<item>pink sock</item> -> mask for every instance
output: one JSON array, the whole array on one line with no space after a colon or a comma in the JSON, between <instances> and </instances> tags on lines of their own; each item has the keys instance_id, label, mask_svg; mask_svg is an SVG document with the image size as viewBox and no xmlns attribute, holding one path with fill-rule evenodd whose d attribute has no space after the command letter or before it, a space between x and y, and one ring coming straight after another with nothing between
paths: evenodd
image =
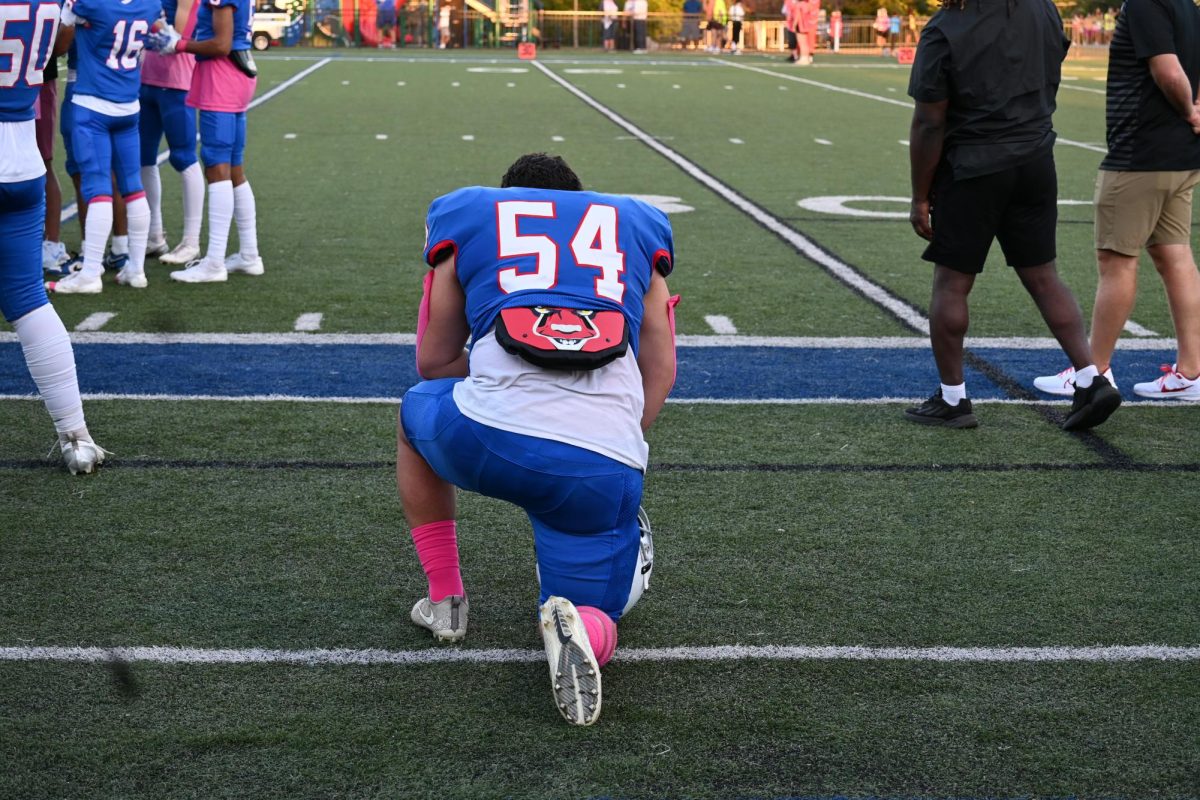
<instances>
[{"instance_id":1,"label":"pink sock","mask_svg":"<svg viewBox=\"0 0 1200 800\"><path fill-rule=\"evenodd\" d=\"M429 583L429 596L431 601L437 602L451 595L465 595L461 574L456 537L456 524L453 519L425 524L412 529L411 534L418 556Z\"/></svg>"},{"instance_id":2,"label":"pink sock","mask_svg":"<svg viewBox=\"0 0 1200 800\"><path fill-rule=\"evenodd\" d=\"M595 656L599 665L603 667L611 658L615 651L617 643L617 630L616 625L608 615L596 608L587 606L578 606L577 610L580 614Z\"/></svg>"}]
</instances>

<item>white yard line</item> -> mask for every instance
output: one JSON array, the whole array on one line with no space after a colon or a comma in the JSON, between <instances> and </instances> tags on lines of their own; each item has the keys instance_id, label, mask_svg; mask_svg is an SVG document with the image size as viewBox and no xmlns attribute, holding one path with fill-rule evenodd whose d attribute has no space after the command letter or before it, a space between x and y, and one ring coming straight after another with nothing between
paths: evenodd
<instances>
[{"instance_id":1,"label":"white yard line","mask_svg":"<svg viewBox=\"0 0 1200 800\"><path fill-rule=\"evenodd\" d=\"M646 145L665 157L685 172L791 245L799 252L842 282L892 313L910 327L921 333L928 333L929 321L911 305L861 274L854 268L830 253L762 208L703 170L697 165L600 103L536 60L533 64L548 77Z\"/></svg>"},{"instance_id":2,"label":"white yard line","mask_svg":"<svg viewBox=\"0 0 1200 800\"><path fill-rule=\"evenodd\" d=\"M106 324L117 315L116 312L95 312L90 314L75 326L74 330L83 332L90 331L99 331Z\"/></svg>"},{"instance_id":3,"label":"white yard line","mask_svg":"<svg viewBox=\"0 0 1200 800\"><path fill-rule=\"evenodd\" d=\"M295 331L302 332L312 332L319 331L323 320L323 313L318 312L302 313L296 320L293 327Z\"/></svg>"},{"instance_id":4,"label":"white yard line","mask_svg":"<svg viewBox=\"0 0 1200 800\"><path fill-rule=\"evenodd\" d=\"M766 69L753 66L714 59L714 62L728 67L750 71L807 85L833 92L845 94L888 104L912 110L913 103L860 91L797 76L784 74ZM1057 143L1106 154L1106 148L1090 144L1067 139L1061 137L1057 137Z\"/></svg>"},{"instance_id":5,"label":"white yard line","mask_svg":"<svg viewBox=\"0 0 1200 800\"><path fill-rule=\"evenodd\" d=\"M957 663L1073 663L1200 662L1200 646L1141 645L1010 647L881 647L859 646L751 646L732 645L658 648L630 648L616 651L614 662L640 662L825 661ZM453 663L492 664L538 663L546 658L542 650L433 648L393 651L378 649L204 649L173 647L16 647L0 647L0 661L108 664L115 662L184 665L220 665L271 664L309 667L332 666L416 666Z\"/></svg>"},{"instance_id":6,"label":"white yard line","mask_svg":"<svg viewBox=\"0 0 1200 800\"><path fill-rule=\"evenodd\" d=\"M705 322L712 328L715 333L722 335L733 335L737 334L737 328L729 317L721 315L706 315L704 318Z\"/></svg>"},{"instance_id":7,"label":"white yard line","mask_svg":"<svg viewBox=\"0 0 1200 800\"><path fill-rule=\"evenodd\" d=\"M250 346L259 345L416 345L416 333L301 333L291 332L269 333L157 333L92 331L73 333L71 337L74 344L146 345L166 345L189 344ZM811 337L683 334L676 337L677 347L750 347L796 349L927 349L930 341L924 337ZM978 349L1058 350L1061 346L1050 337L966 337L966 347ZM1116 345L1119 351L1177 350L1177 340L1165 338L1120 339ZM0 331L0 344L20 342L14 331Z\"/></svg>"},{"instance_id":8,"label":"white yard line","mask_svg":"<svg viewBox=\"0 0 1200 800\"><path fill-rule=\"evenodd\" d=\"M256 98L247 107L248 111L266 102L332 61L330 57L325 57ZM61 210L60 221L65 222L76 217L78 210L77 202L73 202ZM156 164L160 166L169 159L169 149L164 149L157 157Z\"/></svg>"},{"instance_id":9,"label":"white yard line","mask_svg":"<svg viewBox=\"0 0 1200 800\"><path fill-rule=\"evenodd\" d=\"M311 396L278 394L264 395L242 395L85 393L80 396L86 401L207 402L251 403L278 402L312 404L357 405L395 405L402 401L400 397L377 397ZM923 396L890 396L867 398L824 397L820 398L668 398L667 403L675 405L782 406L832 405L847 406L870 406L920 403L928 397ZM1012 405L1016 406L1047 405L1069 407L1072 400L1055 398L1031 400L1002 398L973 398L974 405ZM1141 400L1124 402L1121 407L1168 408L1188 407L1196 405L1188 401ZM42 402L37 394L0 394L0 401L17 401Z\"/></svg>"},{"instance_id":10,"label":"white yard line","mask_svg":"<svg viewBox=\"0 0 1200 800\"><path fill-rule=\"evenodd\" d=\"M1158 337L1157 333L1138 324L1131 320L1127 320L1124 326L1124 330L1134 336L1141 337Z\"/></svg>"}]
</instances>

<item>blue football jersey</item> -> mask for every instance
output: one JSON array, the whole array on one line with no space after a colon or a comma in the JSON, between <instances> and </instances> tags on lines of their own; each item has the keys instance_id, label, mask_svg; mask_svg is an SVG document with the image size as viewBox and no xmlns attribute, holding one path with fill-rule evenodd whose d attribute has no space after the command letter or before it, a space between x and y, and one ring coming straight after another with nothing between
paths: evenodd
<instances>
[{"instance_id":1,"label":"blue football jersey","mask_svg":"<svg viewBox=\"0 0 1200 800\"><path fill-rule=\"evenodd\" d=\"M50 61L58 26L59 7L54 0L19 0L14 3L7 2L0 4L0 109L0 122L20 122L35 119L35 105L43 80L43 72Z\"/></svg>"},{"instance_id":2,"label":"blue football jersey","mask_svg":"<svg viewBox=\"0 0 1200 800\"><path fill-rule=\"evenodd\" d=\"M204 41L214 38L214 31L212 23L213 9L227 6L233 8L233 21L232 50L248 50L251 45L254 4L253 0L196 0L202 4L197 13L197 19L193 37L197 41ZM196 56L197 60L205 60L206 57Z\"/></svg>"},{"instance_id":3,"label":"blue football jersey","mask_svg":"<svg viewBox=\"0 0 1200 800\"><path fill-rule=\"evenodd\" d=\"M147 35L162 13L161 0L76 0L71 7L79 20L76 24L77 67L76 94L92 96L116 103L129 103L137 100L140 88L141 57Z\"/></svg>"},{"instance_id":4,"label":"blue football jersey","mask_svg":"<svg viewBox=\"0 0 1200 800\"><path fill-rule=\"evenodd\" d=\"M491 330L501 309L516 306L546 305L575 309L615 310L622 312L630 328L630 344L636 354L644 300L654 268L667 275L673 267L673 244L670 224L664 212L633 198L589 192L518 188L468 187L436 199L427 216L426 262L433 266L452 252L456 259L456 271L465 295L472 340L476 341Z\"/></svg>"}]
</instances>

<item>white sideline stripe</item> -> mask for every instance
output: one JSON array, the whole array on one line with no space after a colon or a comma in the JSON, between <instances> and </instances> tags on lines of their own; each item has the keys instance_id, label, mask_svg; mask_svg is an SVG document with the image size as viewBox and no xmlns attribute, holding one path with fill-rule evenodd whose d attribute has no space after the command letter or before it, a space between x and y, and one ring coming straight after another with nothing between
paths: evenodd
<instances>
[{"instance_id":1,"label":"white sideline stripe","mask_svg":"<svg viewBox=\"0 0 1200 800\"><path fill-rule=\"evenodd\" d=\"M99 331L105 324L116 316L116 312L94 312L86 317L74 327L74 331Z\"/></svg>"},{"instance_id":2,"label":"white sideline stripe","mask_svg":"<svg viewBox=\"0 0 1200 800\"><path fill-rule=\"evenodd\" d=\"M328 57L324 57L319 61L308 67L252 101L247 107L248 111L264 103L317 70L334 60ZM76 216L78 211L77 202L73 202L62 209L60 216L60 222L66 222ZM160 152L156 160L156 165L160 166L169 159L169 148ZM199 133L196 140L199 141Z\"/></svg>"},{"instance_id":3,"label":"white sideline stripe","mask_svg":"<svg viewBox=\"0 0 1200 800\"><path fill-rule=\"evenodd\" d=\"M1124 330L1134 336L1143 337L1157 337L1157 333L1142 326L1131 320L1127 320L1124 326Z\"/></svg>"},{"instance_id":4,"label":"white sideline stripe","mask_svg":"<svg viewBox=\"0 0 1200 800\"><path fill-rule=\"evenodd\" d=\"M323 313L318 312L302 313L295 321L294 326L294 331L316 331L320 330L323 318Z\"/></svg>"},{"instance_id":5,"label":"white sideline stripe","mask_svg":"<svg viewBox=\"0 0 1200 800\"><path fill-rule=\"evenodd\" d=\"M746 70L812 86L829 91L846 94L906 108L910 110L914 107L913 103L873 94L796 76L784 74L765 69L742 64L714 59L714 63L718 63L728 67ZM1059 136L1056 141L1061 144L1077 147L1095 152L1107 153L1106 148L1067 139Z\"/></svg>"},{"instance_id":6,"label":"white sideline stripe","mask_svg":"<svg viewBox=\"0 0 1200 800\"><path fill-rule=\"evenodd\" d=\"M763 646L733 645L660 648L633 648L618 651L612 659L617 662L646 663L690 661L715 662L750 660L789 661L888 661L954 663L1124 663L1141 661L1184 662L1200 661L1200 647L1155 645L1109 646L978 647ZM220 665L249 664L278 664L298 666L416 666L453 663L488 664L538 663L546 659L542 650L437 648L393 651L378 649L202 649L171 647L0 647L0 661L37 662L110 663L117 660L136 663Z\"/></svg>"},{"instance_id":7,"label":"white sideline stripe","mask_svg":"<svg viewBox=\"0 0 1200 800\"><path fill-rule=\"evenodd\" d=\"M372 345L391 346L416 345L415 333L374 334L281 332L277 333L155 333L91 331L72 333L71 338L74 344L137 345L165 345L190 344L252 346L257 345ZM683 334L676 337L676 347L759 347L793 349L927 349L930 341L923 337L781 337ZM1054 339L1046 337L966 337L965 346L977 349L1057 350L1061 347ZM1130 351L1177 350L1177 340L1172 338L1118 339L1116 349ZM14 331L0 331L0 343L16 343L20 341Z\"/></svg>"},{"instance_id":8,"label":"white sideline stripe","mask_svg":"<svg viewBox=\"0 0 1200 800\"><path fill-rule=\"evenodd\" d=\"M93 393L82 393L81 398L87 401L208 402L240 402L247 403L278 402L347 405L395 405L401 402L401 397L384 397L304 396L278 394L262 395L204 395ZM924 395L903 397L895 396L868 398L842 398L838 397L804 398L668 398L666 402L673 405L765 406L769 405L794 406L821 405L850 406L865 406L921 403L928 398ZM1071 400L1054 398L1033 400L1001 398L989 399L971 398L975 405L1008 405L1021 406L1038 405L1071 406ZM1174 408L1195 406L1195 403L1183 400L1126 400L1121 407ZM37 394L0 394L0 401L21 401L42 402Z\"/></svg>"},{"instance_id":9,"label":"white sideline stripe","mask_svg":"<svg viewBox=\"0 0 1200 800\"><path fill-rule=\"evenodd\" d=\"M1107 94L1106 90L1096 89L1078 86L1061 84L1059 88L1101 95L1103 96ZM1071 80L1078 80L1078 78L1071 78ZM1064 80L1068 80L1065 77Z\"/></svg>"},{"instance_id":10,"label":"white sideline stripe","mask_svg":"<svg viewBox=\"0 0 1200 800\"><path fill-rule=\"evenodd\" d=\"M852 287L886 308L919 333L929 333L929 324L926 318L906 303L880 286L860 275L847 264L821 249L812 241L702 170L695 164L589 96L539 62L535 61L531 63L547 76L652 149L659 153L727 201L785 240L801 253L842 282Z\"/></svg>"},{"instance_id":11,"label":"white sideline stripe","mask_svg":"<svg viewBox=\"0 0 1200 800\"><path fill-rule=\"evenodd\" d=\"M729 317L722 315L706 315L704 318L705 322L718 334L727 335L733 335L737 334L737 329Z\"/></svg>"}]
</instances>

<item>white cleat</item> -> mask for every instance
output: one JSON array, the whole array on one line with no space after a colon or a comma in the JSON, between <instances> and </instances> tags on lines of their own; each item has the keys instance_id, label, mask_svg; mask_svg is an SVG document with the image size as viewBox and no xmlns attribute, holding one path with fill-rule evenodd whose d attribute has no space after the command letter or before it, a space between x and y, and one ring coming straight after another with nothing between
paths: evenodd
<instances>
[{"instance_id":1,"label":"white cleat","mask_svg":"<svg viewBox=\"0 0 1200 800\"><path fill-rule=\"evenodd\" d=\"M92 473L96 467L103 463L108 452L92 441L89 435L76 432L70 432L59 435L59 443L65 465L72 475Z\"/></svg>"},{"instance_id":2,"label":"white cleat","mask_svg":"<svg viewBox=\"0 0 1200 800\"><path fill-rule=\"evenodd\" d=\"M171 251L159 256L160 263L178 265L184 265L199 258L200 254L200 250L199 246L182 242Z\"/></svg>"},{"instance_id":3,"label":"white cleat","mask_svg":"<svg viewBox=\"0 0 1200 800\"><path fill-rule=\"evenodd\" d=\"M1045 393L1070 397L1074 397L1075 385L1074 379L1075 371L1074 367L1069 367L1055 375L1038 377L1034 379L1034 387ZM1102 374L1113 387L1118 388L1111 367Z\"/></svg>"},{"instance_id":4,"label":"white cleat","mask_svg":"<svg viewBox=\"0 0 1200 800\"><path fill-rule=\"evenodd\" d=\"M206 260L196 260L189 263L185 269L171 272L170 279L177 281L187 283L223 282L227 280L227 271L223 264Z\"/></svg>"},{"instance_id":5,"label":"white cleat","mask_svg":"<svg viewBox=\"0 0 1200 800\"><path fill-rule=\"evenodd\" d=\"M164 235L157 239L152 237L148 239L145 254L147 258L157 258L162 256L168 254L171 250L167 242Z\"/></svg>"},{"instance_id":6,"label":"white cleat","mask_svg":"<svg viewBox=\"0 0 1200 800\"><path fill-rule=\"evenodd\" d=\"M549 668L554 702L560 713L569 723L582 726L592 725L598 718L601 708L601 679L600 670L581 618L574 605L563 597L551 596L540 608L539 621Z\"/></svg>"},{"instance_id":7,"label":"white cleat","mask_svg":"<svg viewBox=\"0 0 1200 800\"><path fill-rule=\"evenodd\" d=\"M60 272L63 264L67 263L71 258L63 243L58 242L42 241L42 262L43 270L47 272Z\"/></svg>"},{"instance_id":8,"label":"white cleat","mask_svg":"<svg viewBox=\"0 0 1200 800\"><path fill-rule=\"evenodd\" d=\"M46 290L55 294L98 294L102 292L102 282L100 276L87 275L83 272L76 272L65 276L56 281L49 281L45 283Z\"/></svg>"},{"instance_id":9,"label":"white cleat","mask_svg":"<svg viewBox=\"0 0 1200 800\"><path fill-rule=\"evenodd\" d=\"M434 639L441 641L458 642L463 640L466 634L469 604L466 596L452 595L434 603L427 597L420 599L413 607L410 616L413 623L432 632Z\"/></svg>"},{"instance_id":10,"label":"white cleat","mask_svg":"<svg viewBox=\"0 0 1200 800\"><path fill-rule=\"evenodd\" d=\"M256 276L264 273L265 268L261 256L257 256L253 259L246 259L239 253L235 253L225 259L225 268L230 273L238 273Z\"/></svg>"},{"instance_id":11,"label":"white cleat","mask_svg":"<svg viewBox=\"0 0 1200 800\"><path fill-rule=\"evenodd\" d=\"M1134 384L1134 393L1141 397L1152 399L1162 399L1186 401L1200 401L1200 378L1192 379L1187 378L1176 369L1176 365L1162 365L1161 370L1164 375L1153 381Z\"/></svg>"},{"instance_id":12,"label":"white cleat","mask_svg":"<svg viewBox=\"0 0 1200 800\"><path fill-rule=\"evenodd\" d=\"M129 286L133 288L142 289L148 287L148 281L144 271L135 273L130 267L127 266L118 271L115 279L117 284L122 285Z\"/></svg>"}]
</instances>

